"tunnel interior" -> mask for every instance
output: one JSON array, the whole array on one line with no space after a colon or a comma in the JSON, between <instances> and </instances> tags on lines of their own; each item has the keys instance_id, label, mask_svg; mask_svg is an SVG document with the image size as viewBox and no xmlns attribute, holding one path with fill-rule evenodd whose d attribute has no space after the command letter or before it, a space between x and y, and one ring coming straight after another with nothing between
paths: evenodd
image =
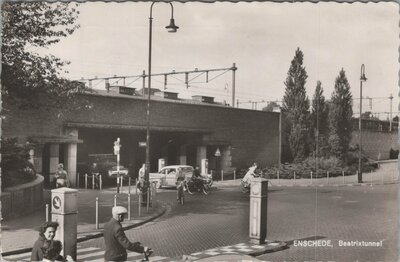
<instances>
[{"instance_id":1,"label":"tunnel interior","mask_svg":"<svg viewBox=\"0 0 400 262\"><path fill-rule=\"evenodd\" d=\"M84 142L78 145L77 160L78 172L85 173L93 161L93 155L104 154L113 154L114 141L119 137L121 146L120 151L120 164L129 169L135 176L143 163L145 162L146 146L140 146L140 142L146 142L146 130L127 130L113 129L83 128L79 130L79 138ZM150 172L158 172L158 159L165 158L165 165L184 164L195 166L197 163L197 146L201 144L202 134L198 133L190 132L158 131L150 131Z\"/></svg>"}]
</instances>

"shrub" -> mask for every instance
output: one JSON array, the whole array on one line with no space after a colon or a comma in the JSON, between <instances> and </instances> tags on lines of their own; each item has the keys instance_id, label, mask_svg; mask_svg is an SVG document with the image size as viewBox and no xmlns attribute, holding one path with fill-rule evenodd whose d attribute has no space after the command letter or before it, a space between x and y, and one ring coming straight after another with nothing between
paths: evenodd
<instances>
[{"instance_id":1,"label":"shrub","mask_svg":"<svg viewBox=\"0 0 400 262\"><path fill-rule=\"evenodd\" d=\"M19 145L16 138L10 138L2 140L1 144L2 162L1 160L2 176L2 188L12 186L31 181L36 178L36 173L33 166L29 161L29 152L33 147L33 145L28 143L24 145Z\"/></svg>"},{"instance_id":2,"label":"shrub","mask_svg":"<svg viewBox=\"0 0 400 262\"><path fill-rule=\"evenodd\" d=\"M269 178L277 178L278 171L279 169L279 177L283 179L294 179L294 173L296 174L296 178L310 178L311 172L313 173L313 178L317 178L326 177L328 171L330 177L341 176L343 171L347 175L355 174L358 167L358 157L356 162L352 160L353 165L346 165L346 162L339 159L335 157L323 158L322 157L317 159L318 163L318 173L316 173L316 159L313 157L308 157L308 158L298 163L286 163L281 165L280 169L276 166L264 168L263 171L263 176L268 179ZM377 164L368 160L367 158L363 158L364 163L363 166L363 171L369 171L373 170L377 168Z\"/></svg>"},{"instance_id":3,"label":"shrub","mask_svg":"<svg viewBox=\"0 0 400 262\"><path fill-rule=\"evenodd\" d=\"M395 150L391 148L389 154L389 159L396 159L398 158L399 150Z\"/></svg>"}]
</instances>

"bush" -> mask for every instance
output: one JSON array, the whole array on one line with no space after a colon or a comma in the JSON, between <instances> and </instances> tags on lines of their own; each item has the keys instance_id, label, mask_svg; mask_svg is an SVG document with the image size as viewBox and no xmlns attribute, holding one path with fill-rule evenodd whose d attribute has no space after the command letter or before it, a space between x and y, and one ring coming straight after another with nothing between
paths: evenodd
<instances>
[{"instance_id":1,"label":"bush","mask_svg":"<svg viewBox=\"0 0 400 262\"><path fill-rule=\"evenodd\" d=\"M310 178L311 172L313 173L313 178L317 178L326 177L328 171L330 177L341 176L343 171L347 175L355 174L358 169L358 157L356 162L351 158L352 165L346 165L346 162L339 159L335 157L323 158L322 157L317 159L318 163L318 173L316 173L316 159L313 157L309 157L302 162L296 163L286 163L281 165L280 169L276 166L264 168L263 171L263 176L268 179L271 178L277 178L278 171L279 169L279 177L283 179L294 179L294 173L296 174L296 178ZM378 167L376 163L370 161L366 158L363 158L364 163L363 166L363 172L374 170Z\"/></svg>"},{"instance_id":2,"label":"bush","mask_svg":"<svg viewBox=\"0 0 400 262\"><path fill-rule=\"evenodd\" d=\"M398 159L399 150L395 150L391 148L389 154L389 159Z\"/></svg>"},{"instance_id":3,"label":"bush","mask_svg":"<svg viewBox=\"0 0 400 262\"><path fill-rule=\"evenodd\" d=\"M10 138L2 140L1 144L2 162L1 160L2 176L2 188L13 186L24 183L30 182L36 178L36 173L33 166L29 161L29 152L33 147L33 145L28 143L24 145L19 145L16 138Z\"/></svg>"}]
</instances>

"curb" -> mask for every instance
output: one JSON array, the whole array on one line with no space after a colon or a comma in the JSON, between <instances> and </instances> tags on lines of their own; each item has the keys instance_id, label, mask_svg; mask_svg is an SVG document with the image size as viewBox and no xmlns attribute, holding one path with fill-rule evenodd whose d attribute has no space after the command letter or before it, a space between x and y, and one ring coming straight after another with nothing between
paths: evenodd
<instances>
[{"instance_id":1,"label":"curb","mask_svg":"<svg viewBox=\"0 0 400 262\"><path fill-rule=\"evenodd\" d=\"M300 188L309 187L336 187L355 186L365 186L382 185L399 184L400 180L395 180L393 181L377 182L372 182L356 183L336 184L291 184L285 185L279 184L275 184L268 187L296 187ZM234 187L238 185L232 184L228 184L222 185L220 184L221 187Z\"/></svg>"},{"instance_id":2,"label":"curb","mask_svg":"<svg viewBox=\"0 0 400 262\"><path fill-rule=\"evenodd\" d=\"M130 229L141 226L142 225L152 221L163 215L164 215L167 210L165 202L162 206L161 211L157 212L155 215L148 218L142 221L132 224L123 226L123 229ZM20 254L30 252L32 251L32 248L24 248L16 250L4 252L3 251L0 255L3 257L7 256ZM78 243L92 239L98 238L103 236L103 232L99 232L99 233L87 235L82 237L78 237L77 239L77 243Z\"/></svg>"}]
</instances>

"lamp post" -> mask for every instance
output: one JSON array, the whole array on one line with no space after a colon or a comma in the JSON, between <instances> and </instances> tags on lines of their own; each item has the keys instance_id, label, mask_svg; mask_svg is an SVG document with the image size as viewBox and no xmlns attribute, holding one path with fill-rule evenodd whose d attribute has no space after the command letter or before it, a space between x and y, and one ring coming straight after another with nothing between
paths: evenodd
<instances>
[{"instance_id":1,"label":"lamp post","mask_svg":"<svg viewBox=\"0 0 400 262\"><path fill-rule=\"evenodd\" d=\"M279 113L279 130L278 153L278 170L280 170L281 164L281 157L282 137L282 110L280 106L278 106L273 108L273 112L275 112Z\"/></svg>"},{"instance_id":2,"label":"lamp post","mask_svg":"<svg viewBox=\"0 0 400 262\"><path fill-rule=\"evenodd\" d=\"M359 143L358 168L358 183L362 183L362 155L361 157L362 151L362 83L366 81L367 79L365 76L365 68L364 64L361 65L360 84L360 106L359 125Z\"/></svg>"},{"instance_id":3,"label":"lamp post","mask_svg":"<svg viewBox=\"0 0 400 262\"><path fill-rule=\"evenodd\" d=\"M152 13L153 7L156 2L152 2L150 9L149 26L149 42L148 65L148 93L146 119L146 149L145 172L145 185L146 193L149 186L150 157L150 110L151 88L151 71L152 49L152 19L153 21ZM173 15L173 7L172 3L168 2L171 7L171 15L170 24L165 27L169 30L167 31L172 33L176 32L179 27L175 25Z\"/></svg>"}]
</instances>

